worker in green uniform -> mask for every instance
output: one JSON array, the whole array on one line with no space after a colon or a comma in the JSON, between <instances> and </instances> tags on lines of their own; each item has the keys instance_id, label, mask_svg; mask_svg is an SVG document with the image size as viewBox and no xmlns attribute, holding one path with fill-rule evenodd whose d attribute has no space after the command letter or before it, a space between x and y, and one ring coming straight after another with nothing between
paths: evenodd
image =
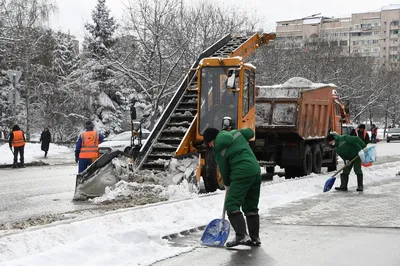
<instances>
[{"instance_id":1,"label":"worker in green uniform","mask_svg":"<svg viewBox=\"0 0 400 266\"><path fill-rule=\"evenodd\" d=\"M341 184L339 187L335 187L336 190L343 191L348 191L347 185L348 187L349 176L351 169L354 168L354 171L357 176L357 191L363 191L363 173L361 167L361 160L358 156L359 152L363 150L366 146L365 142L357 136L344 135L332 134L328 134L327 139L328 143L336 149L336 153L346 162L351 160L357 157L357 158L353 163L343 169L343 171L340 177L341 179Z\"/></svg>"},{"instance_id":2,"label":"worker in green uniform","mask_svg":"<svg viewBox=\"0 0 400 266\"><path fill-rule=\"evenodd\" d=\"M224 130L220 131L214 128L207 128L203 133L204 140L209 146L214 148L215 158L225 186L227 190L227 196L225 202L225 208L230 222L235 231L236 235L233 241L227 242L226 246L230 247L238 245L251 245L258 246L261 244L259 236L259 219L258 208L261 184L260 167L256 158L248 142L254 135L253 130L249 128L229 131ZM246 223L243 214L244 212L247 222L247 228L250 234L247 234Z\"/></svg>"}]
</instances>

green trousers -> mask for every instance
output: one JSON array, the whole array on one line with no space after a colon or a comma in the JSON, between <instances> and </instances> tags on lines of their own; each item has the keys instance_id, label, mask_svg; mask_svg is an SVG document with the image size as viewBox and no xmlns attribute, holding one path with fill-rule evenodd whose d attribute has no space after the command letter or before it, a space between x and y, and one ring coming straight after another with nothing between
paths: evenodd
<instances>
[{"instance_id":1,"label":"green trousers","mask_svg":"<svg viewBox=\"0 0 400 266\"><path fill-rule=\"evenodd\" d=\"M343 169L343 174L345 175L349 175L351 171L351 170L354 166L354 170L355 174L360 175L358 174L363 174L361 167L361 159L359 158L357 158L352 164Z\"/></svg>"},{"instance_id":2,"label":"green trousers","mask_svg":"<svg viewBox=\"0 0 400 266\"><path fill-rule=\"evenodd\" d=\"M258 212L258 206L260 194L261 180L261 175L256 176L240 178L236 178L232 180L228 190L228 193L225 202L225 208L228 214L242 210L245 214L248 213Z\"/></svg>"}]
</instances>

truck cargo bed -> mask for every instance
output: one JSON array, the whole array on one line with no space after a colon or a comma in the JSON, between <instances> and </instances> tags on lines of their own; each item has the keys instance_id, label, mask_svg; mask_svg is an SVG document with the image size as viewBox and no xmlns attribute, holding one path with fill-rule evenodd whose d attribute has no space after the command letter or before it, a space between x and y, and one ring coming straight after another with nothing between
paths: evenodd
<instances>
[{"instance_id":1,"label":"truck cargo bed","mask_svg":"<svg viewBox=\"0 0 400 266\"><path fill-rule=\"evenodd\" d=\"M256 101L256 124L258 132L289 132L296 133L301 137L305 139L311 139L324 138L328 132L331 107L334 87L330 85L322 84L301 84L298 87L291 83L287 84L275 86L262 86L258 87L258 93Z\"/></svg>"}]
</instances>

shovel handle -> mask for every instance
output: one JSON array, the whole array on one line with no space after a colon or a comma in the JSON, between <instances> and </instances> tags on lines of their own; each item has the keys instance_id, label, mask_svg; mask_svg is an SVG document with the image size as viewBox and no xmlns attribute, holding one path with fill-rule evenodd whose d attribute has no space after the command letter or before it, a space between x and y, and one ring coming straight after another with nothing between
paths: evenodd
<instances>
[{"instance_id":1,"label":"shovel handle","mask_svg":"<svg viewBox=\"0 0 400 266\"><path fill-rule=\"evenodd\" d=\"M351 161L346 164L341 168L337 171L336 171L332 177L334 177L338 174L345 168L349 166L358 158L359 158L358 154L356 157L351 160Z\"/></svg>"},{"instance_id":2,"label":"shovel handle","mask_svg":"<svg viewBox=\"0 0 400 266\"><path fill-rule=\"evenodd\" d=\"M223 203L223 207L222 220L226 219L225 218L225 202L227 197L228 191L228 187L225 187L225 195Z\"/></svg>"}]
</instances>

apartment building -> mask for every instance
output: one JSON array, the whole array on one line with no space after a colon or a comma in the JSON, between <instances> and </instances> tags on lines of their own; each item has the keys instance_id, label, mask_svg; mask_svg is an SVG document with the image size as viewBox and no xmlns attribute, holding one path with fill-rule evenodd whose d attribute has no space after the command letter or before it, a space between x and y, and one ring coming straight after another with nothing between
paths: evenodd
<instances>
[{"instance_id":1,"label":"apartment building","mask_svg":"<svg viewBox=\"0 0 400 266\"><path fill-rule=\"evenodd\" d=\"M382 8L378 11L351 14L351 16L337 18L320 16L317 14L304 18L277 22L276 29L277 36L276 43L278 48L302 47L306 44L318 41L319 45L342 47L344 53L356 53L362 56L367 56L375 58L383 64L389 63L394 64L400 64L400 50L399 41L400 19L400 5L391 5Z\"/></svg>"}]
</instances>

